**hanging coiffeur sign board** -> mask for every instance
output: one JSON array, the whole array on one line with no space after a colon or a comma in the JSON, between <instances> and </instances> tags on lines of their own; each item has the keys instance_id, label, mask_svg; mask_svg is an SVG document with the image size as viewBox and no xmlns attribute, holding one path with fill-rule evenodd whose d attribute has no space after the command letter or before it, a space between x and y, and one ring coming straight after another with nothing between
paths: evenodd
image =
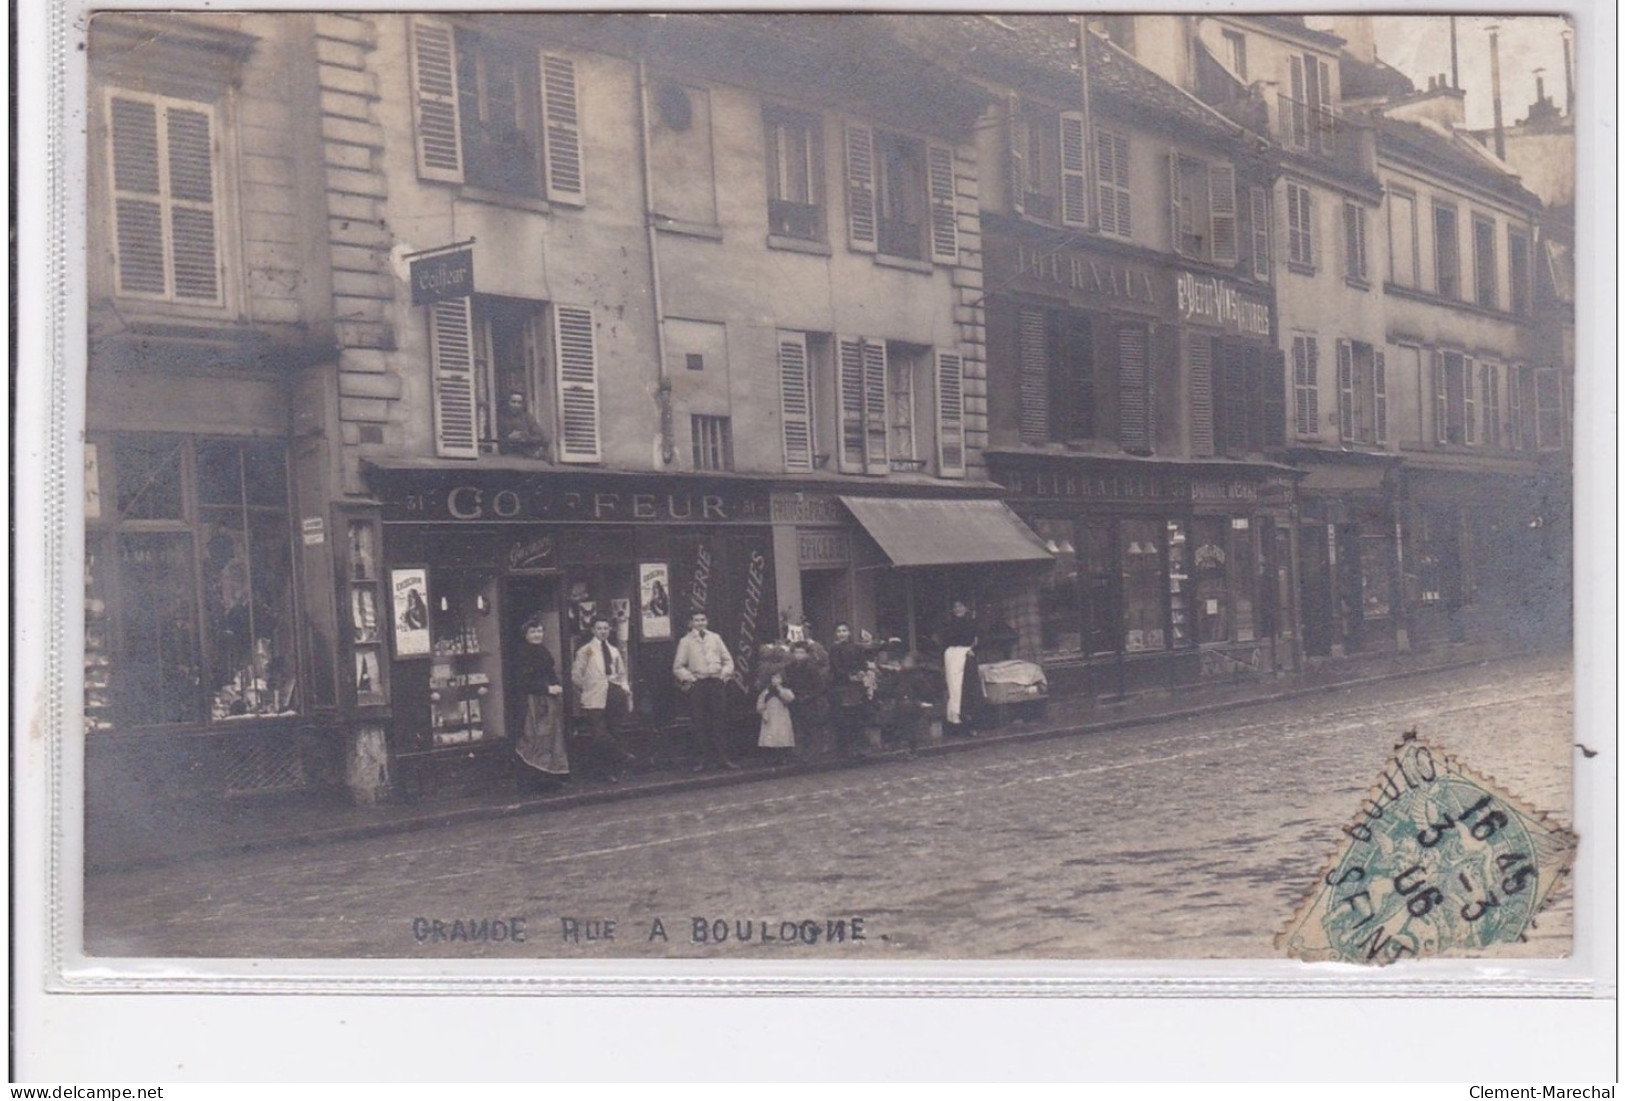
<instances>
[{"instance_id":1,"label":"hanging coiffeur sign board","mask_svg":"<svg viewBox=\"0 0 1625 1101\"><path fill-rule=\"evenodd\" d=\"M431 652L427 579L427 569L420 567L391 570L391 602L396 658L428 656Z\"/></svg>"},{"instance_id":2,"label":"hanging coiffeur sign board","mask_svg":"<svg viewBox=\"0 0 1625 1101\"><path fill-rule=\"evenodd\" d=\"M471 296L474 292L473 269L473 251L471 247L453 247L450 251L437 251L409 260L409 271L413 306L420 306Z\"/></svg>"}]
</instances>

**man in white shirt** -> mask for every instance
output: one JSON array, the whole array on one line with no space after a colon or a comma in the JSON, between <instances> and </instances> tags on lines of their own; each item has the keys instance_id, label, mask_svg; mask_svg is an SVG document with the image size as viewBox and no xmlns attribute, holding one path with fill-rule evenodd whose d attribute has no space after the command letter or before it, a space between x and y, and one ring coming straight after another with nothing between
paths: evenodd
<instances>
[{"instance_id":1,"label":"man in white shirt","mask_svg":"<svg viewBox=\"0 0 1625 1101\"><path fill-rule=\"evenodd\" d=\"M690 616L690 632L679 641L673 663L673 676L689 695L691 707L691 724L697 744L703 753L693 768L700 772L706 766L702 755L707 752L722 768L739 769L728 753L725 723L725 684L734 674L733 659L721 637L708 629L708 618L702 611Z\"/></svg>"},{"instance_id":2,"label":"man in white shirt","mask_svg":"<svg viewBox=\"0 0 1625 1101\"><path fill-rule=\"evenodd\" d=\"M572 680L576 693L576 706L586 721L588 735L609 762L606 778L619 783L625 768L636 759L618 739L613 728L615 719L624 713L630 702L630 686L624 657L609 641L611 626L607 618L600 616L592 620L593 638L578 649L572 662Z\"/></svg>"}]
</instances>

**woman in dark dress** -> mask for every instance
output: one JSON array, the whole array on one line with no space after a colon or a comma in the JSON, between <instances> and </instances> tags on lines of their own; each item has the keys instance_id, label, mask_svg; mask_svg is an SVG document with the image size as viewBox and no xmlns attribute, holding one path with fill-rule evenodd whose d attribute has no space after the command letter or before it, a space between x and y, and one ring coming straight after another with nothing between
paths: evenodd
<instances>
[{"instance_id":1,"label":"woman in dark dress","mask_svg":"<svg viewBox=\"0 0 1625 1101\"><path fill-rule=\"evenodd\" d=\"M521 789L547 790L568 779L570 770L565 741L566 729L562 712L562 690L554 657L545 644L545 631L541 616L537 614L526 621L522 630L524 641L515 654L513 669L516 679L516 696L524 705L523 727L515 745Z\"/></svg>"},{"instance_id":2,"label":"woman in dark dress","mask_svg":"<svg viewBox=\"0 0 1625 1101\"><path fill-rule=\"evenodd\" d=\"M979 640L976 622L970 616L968 607L962 600L954 600L950 616L939 636L944 649L943 670L947 688L945 720L948 733L967 734L981 697L979 673L974 648Z\"/></svg>"},{"instance_id":3,"label":"woman in dark dress","mask_svg":"<svg viewBox=\"0 0 1625 1101\"><path fill-rule=\"evenodd\" d=\"M868 655L853 638L850 627L843 622L835 627L835 640L829 651L830 669L830 694L832 705L831 723L836 751L843 759L860 754L863 743L867 701L863 676L868 664Z\"/></svg>"}]
</instances>

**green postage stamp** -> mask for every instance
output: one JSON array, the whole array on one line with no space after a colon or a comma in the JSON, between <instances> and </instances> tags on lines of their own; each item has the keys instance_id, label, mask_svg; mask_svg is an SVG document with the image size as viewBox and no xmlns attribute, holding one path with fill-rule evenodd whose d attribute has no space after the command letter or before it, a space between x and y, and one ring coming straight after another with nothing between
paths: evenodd
<instances>
[{"instance_id":1,"label":"green postage stamp","mask_svg":"<svg viewBox=\"0 0 1625 1101\"><path fill-rule=\"evenodd\" d=\"M1521 940L1571 868L1578 839L1573 832L1529 808L1494 783L1408 733L1396 747L1352 824L1343 827L1344 843L1275 943L1288 954L1303 960L1386 964L1405 957L1471 956L1495 944Z\"/></svg>"}]
</instances>

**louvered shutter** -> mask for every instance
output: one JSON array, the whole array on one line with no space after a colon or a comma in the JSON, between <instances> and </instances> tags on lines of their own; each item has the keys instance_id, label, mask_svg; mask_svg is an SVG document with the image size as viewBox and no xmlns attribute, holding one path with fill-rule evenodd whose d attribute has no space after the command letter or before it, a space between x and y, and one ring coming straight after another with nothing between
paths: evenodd
<instances>
[{"instance_id":1,"label":"louvered shutter","mask_svg":"<svg viewBox=\"0 0 1625 1101\"><path fill-rule=\"evenodd\" d=\"M113 190L116 280L119 293L158 296L182 301L217 303L222 300L222 282L216 229L213 114L206 106L113 96L109 103Z\"/></svg>"},{"instance_id":2,"label":"louvered shutter","mask_svg":"<svg viewBox=\"0 0 1625 1101\"><path fill-rule=\"evenodd\" d=\"M1332 92L1329 65L1325 60L1316 59L1318 77L1317 102L1313 105L1315 113L1315 123L1318 151L1323 154L1330 154L1334 147L1334 135L1332 113Z\"/></svg>"},{"instance_id":3,"label":"louvered shutter","mask_svg":"<svg viewBox=\"0 0 1625 1101\"><path fill-rule=\"evenodd\" d=\"M443 24L414 18L411 25L411 54L414 114L418 174L421 178L449 182L463 182L463 169L460 142L460 120L456 74L455 36L451 28Z\"/></svg>"},{"instance_id":4,"label":"louvered shutter","mask_svg":"<svg viewBox=\"0 0 1625 1101\"><path fill-rule=\"evenodd\" d=\"M433 303L429 308L430 339L436 455L449 458L476 458L479 453L473 322L471 299L465 297Z\"/></svg>"},{"instance_id":5,"label":"louvered shutter","mask_svg":"<svg viewBox=\"0 0 1625 1101\"><path fill-rule=\"evenodd\" d=\"M1387 408L1385 351L1377 350L1374 354L1373 381L1374 411L1374 426L1375 442L1382 444L1387 443Z\"/></svg>"},{"instance_id":6,"label":"louvered shutter","mask_svg":"<svg viewBox=\"0 0 1625 1101\"><path fill-rule=\"evenodd\" d=\"M1097 191L1100 216L1100 227L1103 232L1127 238L1132 236L1131 200L1128 139L1124 135L1107 131L1097 131L1096 147L1097 157Z\"/></svg>"},{"instance_id":7,"label":"louvered shutter","mask_svg":"<svg viewBox=\"0 0 1625 1101\"><path fill-rule=\"evenodd\" d=\"M1340 437L1343 443L1353 442L1355 438L1354 431L1355 421L1354 408L1355 392L1352 347L1349 341L1341 339L1337 341L1337 370L1339 393L1339 415Z\"/></svg>"},{"instance_id":8,"label":"louvered shutter","mask_svg":"<svg viewBox=\"0 0 1625 1101\"><path fill-rule=\"evenodd\" d=\"M1170 153L1168 158L1169 174L1170 218L1171 248L1175 253L1182 253L1182 234L1184 210L1180 166L1180 156L1176 153Z\"/></svg>"},{"instance_id":9,"label":"louvered shutter","mask_svg":"<svg viewBox=\"0 0 1625 1101\"><path fill-rule=\"evenodd\" d=\"M1076 112L1062 112L1059 117L1059 141L1061 182L1061 222L1073 226L1088 226L1087 196L1089 188L1085 139L1086 129L1084 115Z\"/></svg>"},{"instance_id":10,"label":"louvered shutter","mask_svg":"<svg viewBox=\"0 0 1625 1101\"><path fill-rule=\"evenodd\" d=\"M1211 224L1212 258L1217 263L1233 265L1238 262L1239 248L1234 166L1226 163L1213 163L1209 169L1209 191Z\"/></svg>"},{"instance_id":11,"label":"louvered shutter","mask_svg":"<svg viewBox=\"0 0 1625 1101\"><path fill-rule=\"evenodd\" d=\"M1190 444L1192 457L1209 457L1215 454L1215 441L1212 342L1211 338L1200 334L1189 334L1188 339L1188 369L1190 404Z\"/></svg>"},{"instance_id":12,"label":"louvered shutter","mask_svg":"<svg viewBox=\"0 0 1625 1101\"><path fill-rule=\"evenodd\" d=\"M167 294L167 273L161 181L161 155L158 106L150 101L113 97L109 104L116 247L117 282L120 293L162 295Z\"/></svg>"},{"instance_id":13,"label":"louvered shutter","mask_svg":"<svg viewBox=\"0 0 1625 1101\"><path fill-rule=\"evenodd\" d=\"M862 345L863 359L864 418L867 439L866 458L866 473L883 474L889 470L887 405L887 362L885 346L883 342L866 340Z\"/></svg>"},{"instance_id":14,"label":"louvered shutter","mask_svg":"<svg viewBox=\"0 0 1625 1101\"><path fill-rule=\"evenodd\" d=\"M943 477L963 477L966 465L964 435L963 358L957 353L938 351L936 355L938 474Z\"/></svg>"},{"instance_id":15,"label":"louvered shutter","mask_svg":"<svg viewBox=\"0 0 1625 1101\"><path fill-rule=\"evenodd\" d=\"M874 141L872 131L865 127L849 125L845 128L848 227L849 233L849 247L854 251L877 252L877 213L875 187Z\"/></svg>"},{"instance_id":16,"label":"louvered shutter","mask_svg":"<svg viewBox=\"0 0 1625 1101\"><path fill-rule=\"evenodd\" d=\"M1263 410L1263 443L1265 447L1283 447L1286 441L1286 380L1285 353L1277 347L1270 347L1265 351L1268 357L1265 368L1261 399Z\"/></svg>"},{"instance_id":17,"label":"louvered shutter","mask_svg":"<svg viewBox=\"0 0 1625 1101\"><path fill-rule=\"evenodd\" d=\"M778 336L778 360L781 395L782 435L786 471L807 472L813 470L812 410L810 397L808 356L805 334L780 332Z\"/></svg>"},{"instance_id":18,"label":"louvered shutter","mask_svg":"<svg viewBox=\"0 0 1625 1101\"><path fill-rule=\"evenodd\" d=\"M1262 280L1268 279L1270 272L1270 236L1269 197L1265 187L1250 187L1250 203L1253 273L1255 278Z\"/></svg>"},{"instance_id":19,"label":"louvered shutter","mask_svg":"<svg viewBox=\"0 0 1625 1101\"><path fill-rule=\"evenodd\" d=\"M1319 435L1318 395L1318 338L1310 337L1307 341L1307 360L1310 390L1308 404L1310 431L1312 435Z\"/></svg>"},{"instance_id":20,"label":"louvered shutter","mask_svg":"<svg viewBox=\"0 0 1625 1101\"><path fill-rule=\"evenodd\" d=\"M558 305L553 309L557 396L561 425L558 453L561 462L601 462L600 399L596 357L594 316L589 308Z\"/></svg>"},{"instance_id":21,"label":"louvered shutter","mask_svg":"<svg viewBox=\"0 0 1625 1101\"><path fill-rule=\"evenodd\" d=\"M1223 448L1228 453L1238 453L1247 451L1251 430L1249 422L1248 385L1244 346L1239 342L1227 340L1220 342L1220 380L1222 408Z\"/></svg>"},{"instance_id":22,"label":"louvered shutter","mask_svg":"<svg viewBox=\"0 0 1625 1101\"><path fill-rule=\"evenodd\" d=\"M170 106L165 110L173 293L176 299L214 303L220 299L220 277L215 225L211 115L204 110Z\"/></svg>"},{"instance_id":23,"label":"louvered shutter","mask_svg":"<svg viewBox=\"0 0 1625 1101\"><path fill-rule=\"evenodd\" d=\"M1463 437L1465 443L1474 445L1477 441L1477 404L1475 400L1475 383L1474 360L1470 357L1463 356L1461 362L1461 389L1463 396Z\"/></svg>"},{"instance_id":24,"label":"louvered shutter","mask_svg":"<svg viewBox=\"0 0 1625 1101\"><path fill-rule=\"evenodd\" d=\"M1515 364L1508 367L1508 384L1507 389L1510 433L1509 446L1515 450L1524 450L1524 412L1522 375L1524 370Z\"/></svg>"},{"instance_id":25,"label":"louvered shutter","mask_svg":"<svg viewBox=\"0 0 1625 1101\"><path fill-rule=\"evenodd\" d=\"M864 414L864 362L863 343L861 339L842 339L838 341L837 376L840 405L840 432L839 467L843 472L862 473L865 467L866 437Z\"/></svg>"},{"instance_id":26,"label":"louvered shutter","mask_svg":"<svg viewBox=\"0 0 1625 1101\"><path fill-rule=\"evenodd\" d=\"M1448 407L1448 391L1444 356L1442 352L1436 351L1433 355L1435 443L1446 444L1449 440Z\"/></svg>"},{"instance_id":27,"label":"louvered shutter","mask_svg":"<svg viewBox=\"0 0 1625 1101\"><path fill-rule=\"evenodd\" d=\"M1026 128L1022 117L1019 97L1012 93L1007 96L1006 107L1008 184L1010 206L1013 213L1018 215L1025 214L1025 203L1028 186L1025 154Z\"/></svg>"},{"instance_id":28,"label":"louvered shutter","mask_svg":"<svg viewBox=\"0 0 1625 1101\"><path fill-rule=\"evenodd\" d=\"M585 185L578 92L575 61L550 54L541 57L541 75L546 163L546 197L551 201L582 206L585 201Z\"/></svg>"},{"instance_id":29,"label":"louvered shutter","mask_svg":"<svg viewBox=\"0 0 1625 1101\"><path fill-rule=\"evenodd\" d=\"M1026 443L1042 443L1050 439L1047 410L1048 380L1050 365L1047 319L1044 310L1020 309L1017 319L1020 437Z\"/></svg>"},{"instance_id":30,"label":"louvered shutter","mask_svg":"<svg viewBox=\"0 0 1625 1101\"><path fill-rule=\"evenodd\" d=\"M927 147L927 170L930 207L932 260L941 263L958 264L959 253L954 152L951 147L931 145Z\"/></svg>"},{"instance_id":31,"label":"louvered shutter","mask_svg":"<svg viewBox=\"0 0 1625 1101\"><path fill-rule=\"evenodd\" d=\"M1117 331L1119 370L1119 443L1126 451L1150 453L1153 429L1148 358L1149 333L1143 326L1123 325Z\"/></svg>"}]
</instances>

